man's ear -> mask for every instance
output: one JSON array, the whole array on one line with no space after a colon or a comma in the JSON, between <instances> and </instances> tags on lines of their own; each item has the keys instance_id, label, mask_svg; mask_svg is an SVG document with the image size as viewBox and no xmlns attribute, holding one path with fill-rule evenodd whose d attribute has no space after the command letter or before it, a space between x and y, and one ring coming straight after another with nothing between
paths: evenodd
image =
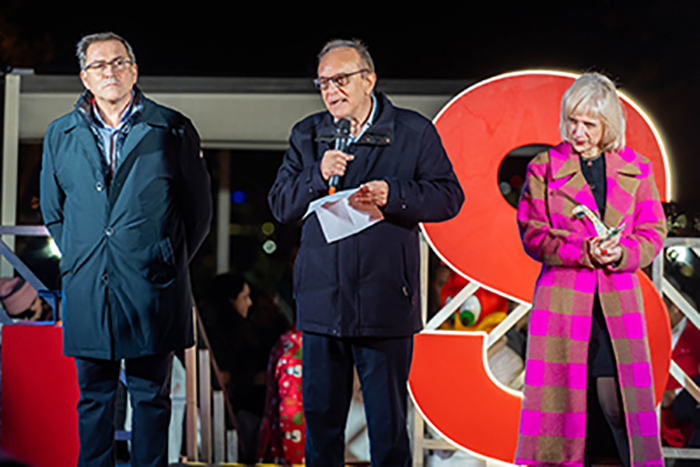
<instances>
[{"instance_id":1,"label":"man's ear","mask_svg":"<svg viewBox=\"0 0 700 467\"><path fill-rule=\"evenodd\" d=\"M87 77L87 70L81 70L80 75L81 80L83 84L86 89L91 91L88 84Z\"/></svg>"},{"instance_id":2,"label":"man's ear","mask_svg":"<svg viewBox=\"0 0 700 467\"><path fill-rule=\"evenodd\" d=\"M371 95L372 92L375 86L377 78L376 73L372 72L373 73L367 73L365 77L365 80L367 84L367 95Z\"/></svg>"}]
</instances>

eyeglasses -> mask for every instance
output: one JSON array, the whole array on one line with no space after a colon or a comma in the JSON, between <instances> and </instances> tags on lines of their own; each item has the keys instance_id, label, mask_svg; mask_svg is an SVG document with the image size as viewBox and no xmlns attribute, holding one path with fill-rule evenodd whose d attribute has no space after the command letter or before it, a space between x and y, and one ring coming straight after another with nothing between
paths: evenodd
<instances>
[{"instance_id":1,"label":"eyeglasses","mask_svg":"<svg viewBox=\"0 0 700 467\"><path fill-rule=\"evenodd\" d=\"M84 70L102 74L106 71L108 67L112 67L115 72L121 72L125 70L128 65L133 65L133 61L126 59L122 57L118 57L108 62L102 61L97 61L85 66Z\"/></svg>"},{"instance_id":2,"label":"eyeglasses","mask_svg":"<svg viewBox=\"0 0 700 467\"><path fill-rule=\"evenodd\" d=\"M367 73L371 71L367 69L362 69L351 73L340 73L330 77L320 77L313 80L314 84L319 90L323 91L327 90L329 86L331 81L338 87L343 87L347 85L351 76L361 73Z\"/></svg>"}]
</instances>

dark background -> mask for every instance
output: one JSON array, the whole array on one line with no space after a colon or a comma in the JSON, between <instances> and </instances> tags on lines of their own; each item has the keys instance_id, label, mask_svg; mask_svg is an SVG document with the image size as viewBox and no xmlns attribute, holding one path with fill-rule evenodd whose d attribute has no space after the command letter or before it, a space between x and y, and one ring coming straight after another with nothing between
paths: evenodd
<instances>
[{"instance_id":1,"label":"dark background","mask_svg":"<svg viewBox=\"0 0 700 467\"><path fill-rule=\"evenodd\" d=\"M75 43L85 34L111 29L127 38L134 45L141 75L281 77L314 77L316 53L327 39L338 37L358 37L365 41L373 54L379 78L484 79L499 73L528 68L551 68L578 72L593 69L607 73L650 114L665 137L672 162L678 203L694 212L699 193L694 177L699 165L694 153L697 125L700 40L695 2L643 1L538 2L462 2L450 7L441 2L395 3L391 6L375 6L373 2L318 2L301 6L294 2L216 2L216 7L207 2L161 3L124 1L111 4L92 2L54 2L40 6L35 2L6 1L0 5L0 57L14 66L34 68L38 74L75 74L79 71L73 55Z\"/></svg>"},{"instance_id":2,"label":"dark background","mask_svg":"<svg viewBox=\"0 0 700 467\"><path fill-rule=\"evenodd\" d=\"M366 41L374 58L379 78L484 79L503 72L529 68L550 68L578 72L594 69L608 74L651 115L666 140L671 159L678 203L695 213L699 190L694 178L700 163L695 155L698 123L698 98L700 37L697 2L685 1L470 2L430 2L381 4L377 2L283 2L182 2L54 2L46 4L24 1L4 1L0 7L0 58L17 67L30 67L43 74L77 74L78 68L73 55L75 45L82 35L111 29L129 40L135 49L141 75L269 77L314 77L316 53L327 39L357 37Z\"/></svg>"}]
</instances>

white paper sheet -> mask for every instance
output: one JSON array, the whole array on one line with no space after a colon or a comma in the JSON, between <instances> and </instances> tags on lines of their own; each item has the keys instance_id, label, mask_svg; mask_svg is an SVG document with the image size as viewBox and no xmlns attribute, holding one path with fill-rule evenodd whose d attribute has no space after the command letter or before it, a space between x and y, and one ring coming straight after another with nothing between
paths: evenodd
<instances>
[{"instance_id":1,"label":"white paper sheet","mask_svg":"<svg viewBox=\"0 0 700 467\"><path fill-rule=\"evenodd\" d=\"M377 206L351 205L349 199L359 188L346 190L329 195L314 201L310 204L304 218L315 212L327 242L330 243L353 235L367 228L384 219L383 215Z\"/></svg>"}]
</instances>

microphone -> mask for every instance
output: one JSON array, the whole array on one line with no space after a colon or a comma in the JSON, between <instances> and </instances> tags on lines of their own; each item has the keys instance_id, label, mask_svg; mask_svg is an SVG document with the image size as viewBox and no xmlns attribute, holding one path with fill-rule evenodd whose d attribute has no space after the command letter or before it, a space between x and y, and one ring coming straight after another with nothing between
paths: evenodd
<instances>
[{"instance_id":1,"label":"microphone","mask_svg":"<svg viewBox=\"0 0 700 467\"><path fill-rule=\"evenodd\" d=\"M347 119L343 118L338 121L334 138L335 142L334 149L335 149L345 153L350 144L350 136L351 122ZM328 193L332 195L336 192L340 181L340 175L332 175L328 181L329 188Z\"/></svg>"}]
</instances>

